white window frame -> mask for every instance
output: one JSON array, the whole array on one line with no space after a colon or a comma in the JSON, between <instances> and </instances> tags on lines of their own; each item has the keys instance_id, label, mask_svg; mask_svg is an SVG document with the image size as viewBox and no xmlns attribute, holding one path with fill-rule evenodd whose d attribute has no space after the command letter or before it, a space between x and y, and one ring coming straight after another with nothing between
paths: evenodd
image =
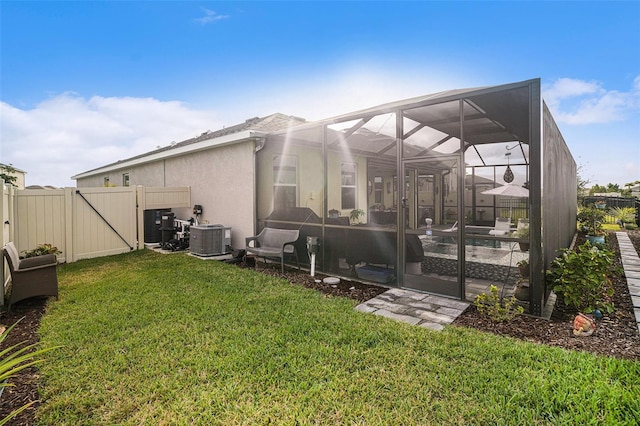
<instances>
[{"instance_id":1,"label":"white window frame","mask_svg":"<svg viewBox=\"0 0 640 426\"><path fill-rule=\"evenodd\" d=\"M293 193L294 198L293 202L293 206L297 206L298 198L298 160L297 156L282 154L274 154L273 159L273 191L274 207L276 207L276 193L279 188L294 188ZM288 168L292 168L294 178L294 182L279 182L277 178L281 170L285 170Z\"/></svg>"},{"instance_id":2,"label":"white window frame","mask_svg":"<svg viewBox=\"0 0 640 426\"><path fill-rule=\"evenodd\" d=\"M341 162L341 208L344 210L351 210L357 208L357 163L351 162ZM345 205L345 189L353 190L353 206L349 205ZM352 177L353 182L350 181L349 177Z\"/></svg>"}]
</instances>

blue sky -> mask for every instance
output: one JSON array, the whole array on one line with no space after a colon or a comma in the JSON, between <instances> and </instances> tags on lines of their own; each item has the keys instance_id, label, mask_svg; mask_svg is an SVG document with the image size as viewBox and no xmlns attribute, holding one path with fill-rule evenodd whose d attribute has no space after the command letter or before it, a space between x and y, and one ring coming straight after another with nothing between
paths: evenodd
<instances>
[{"instance_id":1,"label":"blue sky","mask_svg":"<svg viewBox=\"0 0 640 426\"><path fill-rule=\"evenodd\" d=\"M544 96L584 177L592 183L626 183L640 179L640 1L624 2L360 2L356 1L332 2L205 2L199 1L11 2L0 0L0 161L27 171L27 185L75 186L70 176L109 163L254 117L280 112L315 120L388 102L450 89L485 86L542 78Z\"/></svg>"}]
</instances>

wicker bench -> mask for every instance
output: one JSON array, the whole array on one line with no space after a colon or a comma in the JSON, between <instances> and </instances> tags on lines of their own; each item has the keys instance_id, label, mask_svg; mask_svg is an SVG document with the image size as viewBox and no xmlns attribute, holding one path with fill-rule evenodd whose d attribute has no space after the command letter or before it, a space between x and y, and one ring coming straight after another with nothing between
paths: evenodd
<instances>
[{"instance_id":1,"label":"wicker bench","mask_svg":"<svg viewBox=\"0 0 640 426\"><path fill-rule=\"evenodd\" d=\"M3 247L3 253L8 263L11 275L11 284L10 295L8 301L8 310L10 310L12 304L25 299L37 296L54 296L58 299L57 259L55 254L49 254L23 259L19 259L19 253L13 243L11 241Z\"/></svg>"},{"instance_id":2,"label":"wicker bench","mask_svg":"<svg viewBox=\"0 0 640 426\"><path fill-rule=\"evenodd\" d=\"M279 229L266 227L256 236L246 238L246 253L265 258L279 258L280 260L282 273L284 273L284 255L295 255L299 270L299 261L297 252L294 243L299 239L299 231L295 230Z\"/></svg>"}]
</instances>

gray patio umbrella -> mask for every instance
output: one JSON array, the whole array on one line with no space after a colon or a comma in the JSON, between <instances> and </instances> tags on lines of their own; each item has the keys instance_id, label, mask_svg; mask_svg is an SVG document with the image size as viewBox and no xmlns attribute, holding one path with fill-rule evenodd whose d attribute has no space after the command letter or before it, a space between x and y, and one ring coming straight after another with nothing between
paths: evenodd
<instances>
[{"instance_id":1,"label":"gray patio umbrella","mask_svg":"<svg viewBox=\"0 0 640 426\"><path fill-rule=\"evenodd\" d=\"M487 195L496 195L514 198L521 198L529 196L529 190L521 186L510 184L505 185L501 186L488 190L483 191L480 193ZM512 212L513 206L511 200L509 203L509 216L512 217Z\"/></svg>"}]
</instances>

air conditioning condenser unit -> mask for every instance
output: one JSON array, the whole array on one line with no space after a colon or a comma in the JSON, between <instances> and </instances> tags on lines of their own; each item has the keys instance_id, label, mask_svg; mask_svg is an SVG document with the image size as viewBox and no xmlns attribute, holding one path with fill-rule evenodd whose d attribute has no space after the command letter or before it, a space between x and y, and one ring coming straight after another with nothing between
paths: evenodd
<instances>
[{"instance_id":1,"label":"air conditioning condenser unit","mask_svg":"<svg viewBox=\"0 0 640 426\"><path fill-rule=\"evenodd\" d=\"M195 225L190 227L190 239L189 246L190 250L194 255L203 256L213 256L226 254L231 252L231 227L225 227L221 225Z\"/></svg>"}]
</instances>

